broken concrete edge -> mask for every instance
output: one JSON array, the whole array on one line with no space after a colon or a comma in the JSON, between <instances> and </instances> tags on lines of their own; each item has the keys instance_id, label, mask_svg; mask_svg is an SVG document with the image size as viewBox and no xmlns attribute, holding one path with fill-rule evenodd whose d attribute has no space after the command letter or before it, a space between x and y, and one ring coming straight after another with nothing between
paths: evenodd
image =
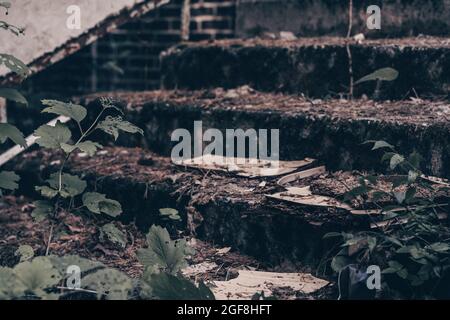
<instances>
[{"instance_id":1,"label":"broken concrete edge","mask_svg":"<svg viewBox=\"0 0 450 320\"><path fill-rule=\"evenodd\" d=\"M294 41L271 40L235 40L182 44L168 50L161 55L162 85L165 89L185 89L194 90L218 87L233 88L248 84L259 91L274 92L301 93L309 97L320 98L332 96L347 95L349 62L346 44L350 43L355 81L381 68L390 67L399 71L399 77L395 81L382 83L379 99L386 100L394 99L399 100L409 96L448 98L449 79L446 72L450 61L450 40L441 38L418 38L369 40L359 43L341 38L323 38L305 38ZM375 84L368 82L355 87L355 96L374 95Z\"/></svg>"},{"instance_id":2,"label":"broken concrete edge","mask_svg":"<svg viewBox=\"0 0 450 320\"><path fill-rule=\"evenodd\" d=\"M322 238L328 232L333 232L370 229L369 218L362 216L355 216L345 211L334 208L301 207L270 200L265 197L266 192L280 190L275 180L268 180L266 186L259 188L260 180L213 174L206 175L196 171L184 170L170 163L169 159L160 157L140 149L106 148L107 153L92 158L75 155L67 165L68 172L82 176L94 190L107 194L107 196L120 202L124 212L120 219L124 222L134 222L142 230L148 230L149 226L161 220L158 208L176 208L183 217L183 226L195 233L200 239L223 245L231 246L246 254L274 264L287 260L312 266L317 265L326 250L327 244ZM57 165L61 159L61 155L42 150L25 153L18 157L13 168L22 178L20 193L36 197L33 186L43 184L47 176L57 169ZM146 158L151 158L153 165L140 165Z\"/></svg>"},{"instance_id":3,"label":"broken concrete edge","mask_svg":"<svg viewBox=\"0 0 450 320\"><path fill-rule=\"evenodd\" d=\"M101 93L76 99L89 108L95 108L98 104L97 97L108 96L116 99L126 112L126 118L145 130L144 139L119 139L118 142L126 146L145 146L160 154L169 156L175 143L170 141L171 133L176 129L186 129L193 134L194 121L203 121L204 128L216 128L222 131L227 128L240 129L280 129L280 160L296 160L308 157L316 158L330 170L372 170L383 173L387 172L387 165L381 162L382 151L372 152L370 144L362 144L369 140L384 140L395 146L399 153L407 156L414 151L419 152L424 158L422 169L425 173L433 176L450 178L450 151L447 147L449 131L450 105L446 102L417 101L377 102L361 100L346 101L336 100L323 100L312 102L299 96L264 93L253 93L231 98L227 97L227 90L218 95L212 91L154 91L138 93Z\"/></svg>"},{"instance_id":4,"label":"broken concrete edge","mask_svg":"<svg viewBox=\"0 0 450 320\"><path fill-rule=\"evenodd\" d=\"M137 18L157 8L170 2L170 0L151 0L149 1L145 1L123 9L116 14L113 14L107 17L92 28L75 38L70 39L62 45L52 51L41 56L32 61L28 66L30 70L29 77L41 71L63 59L73 54L116 29L123 24L130 21L132 19ZM20 83L23 79L14 73L10 73L0 78L0 86L10 85Z\"/></svg>"}]
</instances>

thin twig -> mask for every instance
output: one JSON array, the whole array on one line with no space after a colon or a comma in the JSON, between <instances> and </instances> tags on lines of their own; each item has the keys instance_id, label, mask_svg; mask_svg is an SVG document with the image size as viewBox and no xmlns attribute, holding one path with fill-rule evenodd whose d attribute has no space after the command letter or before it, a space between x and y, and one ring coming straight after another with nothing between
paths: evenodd
<instances>
[{"instance_id":1,"label":"thin twig","mask_svg":"<svg viewBox=\"0 0 450 320\"><path fill-rule=\"evenodd\" d=\"M48 239L46 251L45 256L48 256L49 254L50 245L52 240L53 232L54 225L53 222L52 222L50 230L49 238Z\"/></svg>"},{"instance_id":2,"label":"thin twig","mask_svg":"<svg viewBox=\"0 0 450 320\"><path fill-rule=\"evenodd\" d=\"M349 67L349 76L350 80L349 89L349 99L351 100L353 99L354 89L353 63L352 56L350 45L350 40L352 32L353 18L353 0L349 0L349 14L348 12L349 19L348 30L347 34L346 49L348 57Z\"/></svg>"}]
</instances>

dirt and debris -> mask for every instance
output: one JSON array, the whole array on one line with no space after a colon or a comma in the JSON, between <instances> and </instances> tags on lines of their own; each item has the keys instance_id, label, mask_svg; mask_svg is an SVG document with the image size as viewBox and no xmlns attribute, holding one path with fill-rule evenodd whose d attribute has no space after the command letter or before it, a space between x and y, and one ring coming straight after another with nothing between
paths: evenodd
<instances>
[{"instance_id":1,"label":"dirt and debris","mask_svg":"<svg viewBox=\"0 0 450 320\"><path fill-rule=\"evenodd\" d=\"M58 217L60 222L55 226L53 240L49 247L51 254L60 255L76 255L101 262L108 266L124 272L132 278L137 278L142 275L143 267L138 261L136 251L145 245L145 234L137 229L134 225L124 225L118 222L113 223L127 235L127 244L125 248L113 244L99 239L99 226L109 222L106 218L70 214L62 212ZM7 196L1 204L0 213L0 266L14 267L19 261L19 257L16 253L17 248L22 245L28 245L32 247L36 256L45 254L47 246L46 239L48 238L50 226L48 221L38 222L33 221L30 214L33 207L32 203L29 199L22 197ZM209 285L224 288L230 288L233 284L233 279L240 277L239 282L247 271L265 276L264 271L274 270L268 268L255 259L236 252L228 247L223 248L215 246L191 237L188 243L194 250L194 254L188 258L189 266L182 271L184 275L194 281L203 281ZM305 285L310 283L309 279L314 277L310 276L305 282L301 277L290 277L292 287L288 293L284 290L287 285L281 284L266 277L265 285L269 282L272 295L279 299L291 298L314 299L315 290L305 290ZM265 288L254 289L242 290L247 295L252 295ZM222 299L221 290L214 289L218 299ZM290 276L291 274L277 273L277 278ZM317 279L321 284L327 281ZM331 294L326 297L331 299Z\"/></svg>"}]
</instances>

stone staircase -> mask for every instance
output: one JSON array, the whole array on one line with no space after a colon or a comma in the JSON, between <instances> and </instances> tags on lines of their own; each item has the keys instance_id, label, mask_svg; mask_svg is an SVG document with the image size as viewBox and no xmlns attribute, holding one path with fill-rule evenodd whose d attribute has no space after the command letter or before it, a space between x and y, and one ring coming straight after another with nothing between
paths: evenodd
<instances>
[{"instance_id":1,"label":"stone staircase","mask_svg":"<svg viewBox=\"0 0 450 320\"><path fill-rule=\"evenodd\" d=\"M362 143L368 140L385 140L397 147L399 152L406 154L416 150L425 158L423 171L434 176L450 178L450 154L448 149L450 106L450 40L436 36L359 41L333 37L304 38L292 41L259 39L235 40L181 44L162 55L162 82L164 90L148 92L105 92L79 98L80 103L96 109L99 97L106 96L118 99L127 119L144 129L144 137L125 137L118 140L120 147L110 148L93 158L77 155L67 166L72 173L83 175L93 187L122 203L124 210L123 221L135 221L143 230L158 220L158 208L171 207L178 209L183 214L183 226L204 240L232 247L269 263L278 264L286 260L316 267L330 246L321 238L328 232L370 229L370 218L366 215L359 215L334 207L303 206L271 200L266 195L283 190L274 179L262 178L250 179L228 174L183 168L172 163L169 157L173 146L170 136L174 129L184 128L193 133L194 121L203 121L204 128L233 129L280 129L280 155L282 160L297 160L312 157L332 171L345 170L351 176L354 170L384 172L385 166L380 164L380 154L371 152L369 146ZM29 181L41 181L53 168L40 165L59 159L60 155L40 150L21 155L13 167ZM351 48L355 80L383 67L392 67L400 73L395 81L381 83L379 97L372 99L376 83L370 82L355 86L355 98L348 99L349 67L347 45ZM324 175L300 181L301 186L329 182L333 175ZM33 194L33 190L22 190L27 194ZM334 194L340 200L343 194Z\"/></svg>"}]
</instances>

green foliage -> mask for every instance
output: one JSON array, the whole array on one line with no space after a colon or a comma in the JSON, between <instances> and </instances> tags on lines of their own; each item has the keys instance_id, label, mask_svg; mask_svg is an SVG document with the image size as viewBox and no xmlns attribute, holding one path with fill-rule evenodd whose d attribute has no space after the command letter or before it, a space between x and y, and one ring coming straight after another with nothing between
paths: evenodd
<instances>
[{"instance_id":1,"label":"green foliage","mask_svg":"<svg viewBox=\"0 0 450 320\"><path fill-rule=\"evenodd\" d=\"M25 289L23 286L19 286L18 280L17 282L16 276L13 270L9 268L0 267L0 300L11 300L22 296Z\"/></svg>"},{"instance_id":2,"label":"green foliage","mask_svg":"<svg viewBox=\"0 0 450 320\"><path fill-rule=\"evenodd\" d=\"M20 177L13 172L7 171L3 171L1 172L0 173L0 195L2 195L2 189L5 190L16 190L18 187L18 183L20 179Z\"/></svg>"},{"instance_id":3,"label":"green foliage","mask_svg":"<svg viewBox=\"0 0 450 320\"><path fill-rule=\"evenodd\" d=\"M397 79L399 74L400 73L396 70L392 68L382 68L368 75L367 75L355 82L355 85L365 82L370 81L393 81Z\"/></svg>"},{"instance_id":4,"label":"green foliage","mask_svg":"<svg viewBox=\"0 0 450 320\"><path fill-rule=\"evenodd\" d=\"M117 270L108 268L109 269L102 269L94 273L90 274L83 278L83 283L82 281L84 287L96 291L98 299L105 297L109 300L126 300L130 293L133 288L133 283L131 279L125 274Z\"/></svg>"},{"instance_id":5,"label":"green foliage","mask_svg":"<svg viewBox=\"0 0 450 320\"><path fill-rule=\"evenodd\" d=\"M50 176L50 178L46 181L49 186L42 186L36 187L36 190L40 192L42 196L51 199L59 195L63 198L67 198L74 197L83 193L87 187L87 183L76 175L72 175L65 173L61 175L55 173Z\"/></svg>"},{"instance_id":6,"label":"green foliage","mask_svg":"<svg viewBox=\"0 0 450 320\"><path fill-rule=\"evenodd\" d=\"M139 260L146 268L155 267L165 272L172 274L176 274L187 264L185 257L187 250L186 242L184 239L180 240L171 240L170 236L167 230L158 226L152 226L147 236L147 240L148 248L138 250L137 254Z\"/></svg>"},{"instance_id":7,"label":"green foliage","mask_svg":"<svg viewBox=\"0 0 450 320\"><path fill-rule=\"evenodd\" d=\"M67 143L71 137L71 133L68 127L64 124L58 121L55 126L45 125L38 128L35 132L35 136L39 137L35 142L42 147L48 148L57 149L61 148L61 145Z\"/></svg>"},{"instance_id":8,"label":"green foliage","mask_svg":"<svg viewBox=\"0 0 450 320\"><path fill-rule=\"evenodd\" d=\"M100 238L104 240L105 237L110 241L115 244L118 244L120 247L125 248L127 243L127 236L112 223L108 223L100 228Z\"/></svg>"},{"instance_id":9,"label":"green foliage","mask_svg":"<svg viewBox=\"0 0 450 320\"><path fill-rule=\"evenodd\" d=\"M377 192L391 200L378 203L376 197L372 198L377 207L381 208L386 225L372 231L366 231L354 233L329 233L326 238L340 238L340 249L332 259L331 266L334 271L338 272L348 265L353 264L365 266L370 265L378 265L383 268L383 288L393 296L407 298L421 298L438 297L443 294L439 290L444 278L450 276L450 228L446 221L441 220L436 209L438 205L434 195L424 198L417 195L418 187L435 193L436 187L426 180L421 178L420 166L421 156L415 152L406 157L397 153L393 146L383 141L374 142L374 150L385 148L387 150L383 156L381 161L388 162L390 170L395 170L391 191L386 192L377 190L377 179L373 177L361 179L360 185L349 192L346 198L361 201L369 198L369 194L373 195Z\"/></svg>"},{"instance_id":10,"label":"green foliage","mask_svg":"<svg viewBox=\"0 0 450 320\"><path fill-rule=\"evenodd\" d=\"M75 145L70 145L65 143L61 144L61 148L68 154L72 153L74 150L78 149L83 152L87 154L89 156L94 156L98 150L104 147L100 144L95 142L89 141L85 141L83 142L78 143Z\"/></svg>"},{"instance_id":11,"label":"green foliage","mask_svg":"<svg viewBox=\"0 0 450 320\"><path fill-rule=\"evenodd\" d=\"M85 193L82 198L83 204L87 207L89 211L99 214L104 213L112 217L116 217L122 213L122 209L120 203L114 200L107 199L105 195L98 193L92 192L90 193Z\"/></svg>"},{"instance_id":12,"label":"green foliage","mask_svg":"<svg viewBox=\"0 0 450 320\"><path fill-rule=\"evenodd\" d=\"M66 154L66 158L62 164L59 171L51 175L50 179L46 181L48 185L36 187L36 190L40 192L42 196L57 201L61 198L65 199L70 198L70 205L73 201L73 198L82 195L82 204L90 211L97 214L106 214L112 217L116 217L122 213L121 205L117 201L106 198L103 194L92 192L84 193L87 186L86 182L76 176L70 175L63 172L65 164L70 157L73 151L78 150L85 153L90 156L94 156L99 148L103 147L101 144L87 139L96 129L101 130L112 134L116 139L119 133L119 130L131 133L143 133L143 131L135 126L119 117L114 118L110 116L103 120L101 118L105 110L113 109L121 113L121 110L113 105L111 100L107 99L101 99L103 108L94 121L86 130L83 130L82 123L86 118L88 113L86 108L80 105L53 100L43 100L42 103L47 107L41 112L54 114L68 117L77 123L80 137L75 143L71 143L72 133L68 126L58 121L54 127L47 125L42 126L35 131L35 134L38 138L36 142L43 147L63 150ZM35 210L34 216L40 219L47 216L51 205L47 203L39 203Z\"/></svg>"},{"instance_id":13,"label":"green foliage","mask_svg":"<svg viewBox=\"0 0 450 320\"><path fill-rule=\"evenodd\" d=\"M0 97L2 97L8 100L10 100L26 106L28 105L28 103L26 99L19 91L15 89L5 88L0 88Z\"/></svg>"},{"instance_id":14,"label":"green foliage","mask_svg":"<svg viewBox=\"0 0 450 320\"><path fill-rule=\"evenodd\" d=\"M4 143L8 139L10 139L15 143L22 146L22 147L26 148L27 146L25 139L22 133L15 127L9 124L5 123L0 123L0 143Z\"/></svg>"},{"instance_id":15,"label":"green foliage","mask_svg":"<svg viewBox=\"0 0 450 320\"><path fill-rule=\"evenodd\" d=\"M11 139L15 143L26 149L27 144L23 134L16 127L6 123L0 123L0 143L5 143L7 139ZM7 68L16 73L23 78L26 77L29 71L26 65L21 61L11 55L5 54L0 54L0 66L4 65ZM0 197L3 196L2 190L15 190L18 186L19 177L12 172L0 172ZM27 105L26 99L15 89L4 88L0 88L0 97L2 97L19 103ZM0 28L11 31L16 34L23 33L23 29L11 25L3 21L0 21ZM10 1L0 1L0 7L6 8L8 14L8 10L11 6Z\"/></svg>"},{"instance_id":16,"label":"green foliage","mask_svg":"<svg viewBox=\"0 0 450 320\"><path fill-rule=\"evenodd\" d=\"M26 261L18 264L13 270L16 277L16 281L18 281L18 287L23 289L23 294L32 295L44 299L55 299L55 295L49 294L47 290L48 289L54 286L61 280L61 276L57 270L53 266L47 258L39 257L30 261Z\"/></svg>"},{"instance_id":17,"label":"green foliage","mask_svg":"<svg viewBox=\"0 0 450 320\"><path fill-rule=\"evenodd\" d=\"M166 230L159 227L153 227L149 235L153 249L143 249L152 251L145 256L151 255L151 266L147 266L142 277L138 281L134 281L121 271L109 268L100 262L87 259L74 255L69 255L60 257L53 255L33 258L34 253L32 248L28 246L22 246L18 249L16 254L21 256L21 262L13 268L0 268L0 299L57 299L76 291L77 289L71 290L65 287L65 282L70 279L66 269L70 266L79 266L81 273L81 290L95 295L98 299L123 300L133 298L136 292L141 299L174 299L189 300L193 299L212 300L214 296L210 289L202 282L197 286L178 274L184 262L183 252L176 250L176 241L171 241ZM117 228L108 224L101 229L105 234ZM168 241L164 244L156 244L162 241ZM175 271L172 274L161 271ZM112 231L113 235L117 236L116 231ZM158 249L161 245L165 248ZM175 255L173 250L178 252Z\"/></svg>"},{"instance_id":18,"label":"green foliage","mask_svg":"<svg viewBox=\"0 0 450 320\"><path fill-rule=\"evenodd\" d=\"M127 121L123 120L121 116L115 117L108 116L105 120L101 121L97 126L97 129L101 130L113 136L116 141L119 135L119 131L122 131L134 134L134 133L138 133L143 135L143 130L134 125Z\"/></svg>"},{"instance_id":19,"label":"green foliage","mask_svg":"<svg viewBox=\"0 0 450 320\"><path fill-rule=\"evenodd\" d=\"M32 202L35 207L31 215L34 219L35 221L40 222L51 216L54 211L54 207L51 202L39 200L39 201Z\"/></svg>"},{"instance_id":20,"label":"green foliage","mask_svg":"<svg viewBox=\"0 0 450 320\"><path fill-rule=\"evenodd\" d=\"M162 300L215 300L214 294L202 281L197 288L197 286L188 280L180 276L177 276L165 273L156 273L151 276L150 284L154 296Z\"/></svg>"},{"instance_id":21,"label":"green foliage","mask_svg":"<svg viewBox=\"0 0 450 320\"><path fill-rule=\"evenodd\" d=\"M9 69L10 71L15 73L21 77L22 78L26 78L28 75L30 71L26 64L25 64L20 60L11 55L7 54L1 54L0 52L0 66L3 65ZM6 26L11 27L9 24ZM11 29L9 30L13 30L15 29Z\"/></svg>"}]
</instances>

